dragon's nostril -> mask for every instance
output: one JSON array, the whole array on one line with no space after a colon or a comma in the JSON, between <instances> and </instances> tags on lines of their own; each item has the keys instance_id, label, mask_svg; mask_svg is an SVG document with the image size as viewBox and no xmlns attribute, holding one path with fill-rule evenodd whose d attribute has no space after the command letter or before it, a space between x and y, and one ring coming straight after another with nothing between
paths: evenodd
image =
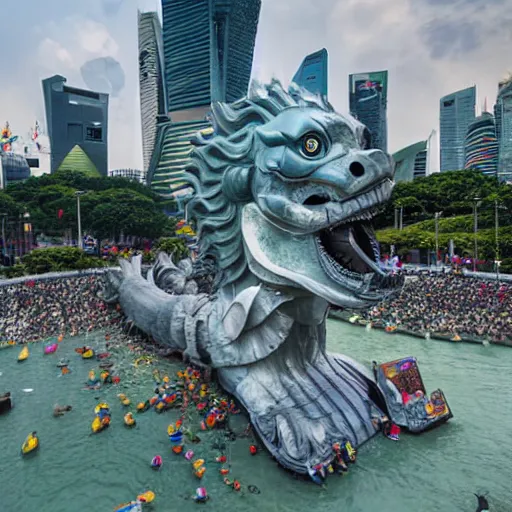
<instances>
[{"instance_id":1,"label":"dragon's nostril","mask_svg":"<svg viewBox=\"0 0 512 512\"><path fill-rule=\"evenodd\" d=\"M350 164L349 169L353 176L358 177L360 177L364 175L365 171L364 166L359 162L355 161Z\"/></svg>"}]
</instances>

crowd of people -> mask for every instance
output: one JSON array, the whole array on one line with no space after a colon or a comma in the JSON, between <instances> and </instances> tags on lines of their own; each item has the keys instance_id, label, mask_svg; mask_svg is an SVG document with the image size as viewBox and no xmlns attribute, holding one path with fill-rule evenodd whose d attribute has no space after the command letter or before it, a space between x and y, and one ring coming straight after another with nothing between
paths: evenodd
<instances>
[{"instance_id":1,"label":"crowd of people","mask_svg":"<svg viewBox=\"0 0 512 512\"><path fill-rule=\"evenodd\" d=\"M49 280L27 281L23 283L0 287L0 341L14 340L18 343L30 342L44 339L61 334L74 335L111 325L117 315L115 311L107 310L107 306L98 295L101 277L94 275L83 277L78 277Z\"/></svg>"},{"instance_id":2,"label":"crowd of people","mask_svg":"<svg viewBox=\"0 0 512 512\"><path fill-rule=\"evenodd\" d=\"M512 285L489 280L483 280L454 273L437 273L422 272L409 275L401 294L368 310L362 315L364 319L378 325L395 327L422 334L439 334L457 338L472 338L497 342L512 342Z\"/></svg>"}]
</instances>

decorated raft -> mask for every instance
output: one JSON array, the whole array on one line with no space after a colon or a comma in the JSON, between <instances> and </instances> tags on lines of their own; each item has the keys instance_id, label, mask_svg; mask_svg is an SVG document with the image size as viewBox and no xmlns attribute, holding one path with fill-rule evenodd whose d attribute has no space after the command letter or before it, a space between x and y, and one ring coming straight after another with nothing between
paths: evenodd
<instances>
[{"instance_id":1,"label":"decorated raft","mask_svg":"<svg viewBox=\"0 0 512 512\"><path fill-rule=\"evenodd\" d=\"M390 418L397 425L413 433L420 433L433 428L448 421L453 415L442 390L438 389L434 391L428 397L415 357L408 357L378 365L374 363L374 372L377 383L384 396L387 405Z\"/></svg>"}]
</instances>

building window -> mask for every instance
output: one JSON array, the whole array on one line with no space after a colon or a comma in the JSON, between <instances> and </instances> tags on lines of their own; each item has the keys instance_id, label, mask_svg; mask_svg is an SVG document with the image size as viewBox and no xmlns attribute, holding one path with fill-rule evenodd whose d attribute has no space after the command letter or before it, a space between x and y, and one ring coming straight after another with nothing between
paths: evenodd
<instances>
[{"instance_id":1,"label":"building window","mask_svg":"<svg viewBox=\"0 0 512 512\"><path fill-rule=\"evenodd\" d=\"M102 141L102 128L96 127L87 127L86 130L86 140L89 141Z\"/></svg>"}]
</instances>

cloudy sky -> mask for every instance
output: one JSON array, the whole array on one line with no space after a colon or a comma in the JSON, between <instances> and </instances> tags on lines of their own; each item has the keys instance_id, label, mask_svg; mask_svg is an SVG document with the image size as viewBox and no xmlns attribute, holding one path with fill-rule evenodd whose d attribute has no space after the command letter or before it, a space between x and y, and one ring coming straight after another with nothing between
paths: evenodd
<instances>
[{"instance_id":1,"label":"cloudy sky","mask_svg":"<svg viewBox=\"0 0 512 512\"><path fill-rule=\"evenodd\" d=\"M275 76L287 84L306 54L324 47L329 51L329 99L340 112L347 112L348 73L389 69L388 121L389 125L389 150L394 151L408 144L427 138L432 129L438 129L438 101L442 95L476 84L480 106L487 96L490 109L496 97L497 82L512 68L512 0L263 0L257 40L253 76L265 81ZM116 70L117 80L110 108L110 168L142 167L138 87L137 10L157 10L160 0L88 0L84 2L65 0L17 0L0 19L3 49L0 53L0 123L9 120L14 133L24 135L34 123L34 119L44 120L43 98L40 80L57 73L66 76L70 85L86 87L81 69L87 62L86 71L100 69L106 62Z\"/></svg>"}]
</instances>

